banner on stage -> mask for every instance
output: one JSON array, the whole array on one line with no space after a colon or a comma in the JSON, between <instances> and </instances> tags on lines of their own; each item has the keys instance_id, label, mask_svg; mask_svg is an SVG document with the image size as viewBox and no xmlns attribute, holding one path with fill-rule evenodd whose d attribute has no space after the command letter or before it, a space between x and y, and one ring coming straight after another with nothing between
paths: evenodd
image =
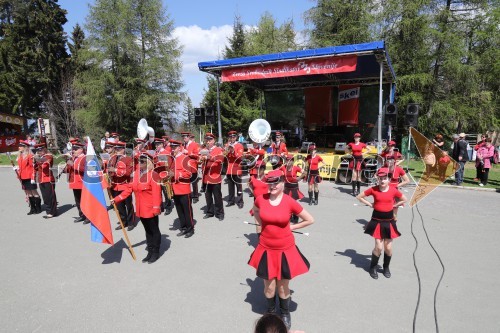
<instances>
[{"instance_id":1,"label":"banner on stage","mask_svg":"<svg viewBox=\"0 0 500 333\"><path fill-rule=\"evenodd\" d=\"M339 105L338 120L338 126L347 125L358 125L359 118L360 88L359 86L347 85L339 86L339 92L338 101Z\"/></svg>"},{"instance_id":2,"label":"banner on stage","mask_svg":"<svg viewBox=\"0 0 500 333\"><path fill-rule=\"evenodd\" d=\"M323 74L347 72L351 72L356 70L357 56L353 56L337 57L333 57L317 59L308 59L282 62L278 63L248 66L235 68L222 71L222 81L227 82L248 80L298 76Z\"/></svg>"}]
</instances>

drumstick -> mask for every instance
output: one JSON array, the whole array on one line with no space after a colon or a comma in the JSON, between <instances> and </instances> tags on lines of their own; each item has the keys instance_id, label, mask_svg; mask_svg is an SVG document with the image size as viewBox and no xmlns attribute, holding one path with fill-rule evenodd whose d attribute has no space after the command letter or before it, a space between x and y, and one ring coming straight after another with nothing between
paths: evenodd
<instances>
[{"instance_id":1,"label":"drumstick","mask_svg":"<svg viewBox=\"0 0 500 333\"><path fill-rule=\"evenodd\" d=\"M293 233L301 234L307 236L309 236L309 233L303 232L292 230ZM243 223L251 225L253 225L257 226L258 224L245 221L243 221Z\"/></svg>"}]
</instances>

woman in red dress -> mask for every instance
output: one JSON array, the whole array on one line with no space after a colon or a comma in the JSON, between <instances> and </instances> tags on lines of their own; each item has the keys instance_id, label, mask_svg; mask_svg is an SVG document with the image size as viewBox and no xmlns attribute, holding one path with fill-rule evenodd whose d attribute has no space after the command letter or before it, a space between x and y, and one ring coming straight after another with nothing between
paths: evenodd
<instances>
[{"instance_id":1,"label":"woman in red dress","mask_svg":"<svg viewBox=\"0 0 500 333\"><path fill-rule=\"evenodd\" d=\"M298 200L302 199L304 196L299 187L298 182L305 177L306 173L298 166L294 165L294 155L288 154L286 157L286 165L281 168L281 170L284 174L285 180L284 189L284 193L292 197L293 199ZM298 216L293 214L290 221L292 223L298 223ZM302 174L299 177L298 174Z\"/></svg>"},{"instance_id":2,"label":"woman in red dress","mask_svg":"<svg viewBox=\"0 0 500 333\"><path fill-rule=\"evenodd\" d=\"M37 190L37 185L35 177L36 175L34 167L34 156L31 152L29 142L24 140L20 140L19 145L19 153L17 161L18 165L14 167L14 171L17 173L20 180L22 184L22 188L29 200L30 210L26 215L38 214L42 212L41 205L41 199Z\"/></svg>"},{"instance_id":3,"label":"woman in red dress","mask_svg":"<svg viewBox=\"0 0 500 333\"><path fill-rule=\"evenodd\" d=\"M396 165L400 165L404 160L404 158L401 153L400 153L396 147L396 142L391 140L392 141L389 141L387 145L381 153L380 156L385 159L387 159L387 157L393 157L396 162Z\"/></svg>"},{"instance_id":4,"label":"woman in red dress","mask_svg":"<svg viewBox=\"0 0 500 333\"><path fill-rule=\"evenodd\" d=\"M390 181L389 186L394 188L398 190L410 182L410 180L408 176L402 167L398 166L394 156L388 156L385 162L384 167L388 168ZM397 221L398 207L394 207L393 211L394 213L394 220ZM397 198L396 203L398 199Z\"/></svg>"},{"instance_id":5,"label":"woman in red dress","mask_svg":"<svg viewBox=\"0 0 500 333\"><path fill-rule=\"evenodd\" d=\"M309 146L309 154L306 158L306 163L308 164L307 169L307 177L309 200L309 205L318 205L319 189L319 185L317 185L321 182L321 178L319 175L319 169L320 165L324 164L323 160L317 153L316 146L313 144ZM314 190L314 200L313 197L313 188Z\"/></svg>"},{"instance_id":6,"label":"woman in red dress","mask_svg":"<svg viewBox=\"0 0 500 333\"><path fill-rule=\"evenodd\" d=\"M111 203L118 203L124 200L134 192L135 200L136 215L140 218L146 233L146 239L148 254L141 262L155 263L159 257L159 250L161 242L161 233L159 229L159 220L158 216L160 212L162 200L162 191L159 183L160 179L159 175L154 170L154 156L144 151L139 157L139 167L134 173L133 180L123 192L111 200Z\"/></svg>"},{"instance_id":7,"label":"woman in red dress","mask_svg":"<svg viewBox=\"0 0 500 333\"><path fill-rule=\"evenodd\" d=\"M352 185L352 191L354 196L360 193L360 177L362 165L363 158L362 154L364 149L366 148L366 144L360 141L361 137L361 133L354 133L354 142L349 143L346 148L351 155L352 153L353 159L352 163L350 163L350 167L352 167L352 177L351 181Z\"/></svg>"},{"instance_id":8,"label":"woman in red dress","mask_svg":"<svg viewBox=\"0 0 500 333\"><path fill-rule=\"evenodd\" d=\"M357 199L364 204L374 208L370 222L366 225L365 232L375 238L375 246L372 252L371 261L369 272L373 279L378 279L377 265L383 249L384 251L383 273L386 278L391 278L389 266L392 256L392 240L401 235L398 230L394 218L393 209L405 203L407 199L397 188L389 186L389 168L380 168L377 172L378 185L370 188L358 195ZM368 196L373 196L375 202L371 203L364 198ZM396 198L400 200L395 203Z\"/></svg>"},{"instance_id":9,"label":"woman in red dress","mask_svg":"<svg viewBox=\"0 0 500 333\"><path fill-rule=\"evenodd\" d=\"M276 303L275 296L277 291L279 298L281 316L289 330L291 323L289 308L290 298L289 281L296 276L306 273L309 269L309 263L296 246L292 231L298 229L306 227L314 222L313 217L296 201L284 193L284 175L281 170L275 170L268 173L264 179L268 183L269 193L262 195L255 200L253 209L257 223L256 231L259 235L259 243L250 258L248 264L255 268L258 276L264 279L264 293L268 303L268 312L276 312ZM290 225L289 221L291 214L298 215L301 220L299 223Z\"/></svg>"}]
</instances>

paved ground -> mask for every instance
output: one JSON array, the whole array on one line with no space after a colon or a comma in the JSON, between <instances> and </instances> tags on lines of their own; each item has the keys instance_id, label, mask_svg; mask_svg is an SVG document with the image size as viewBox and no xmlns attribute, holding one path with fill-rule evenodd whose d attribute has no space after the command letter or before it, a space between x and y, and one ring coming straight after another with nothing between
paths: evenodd
<instances>
[{"instance_id":1,"label":"paved ground","mask_svg":"<svg viewBox=\"0 0 500 333\"><path fill-rule=\"evenodd\" d=\"M63 181L56 186L63 215L50 221L40 216L26 216L27 204L11 169L1 168L0 173L1 254L0 315L0 332L43 332L252 332L254 323L266 309L262 282L246 263L256 241L253 227L241 222L249 220L250 198L245 197L247 205L241 210L235 207L226 208L226 221L201 220L204 199L195 205L196 233L191 239L179 239L171 229L175 214L160 217L162 237L162 258L152 266L139 262L145 254L144 232L141 225L129 234L139 260L134 262L124 246L121 231L114 231L115 247L90 242L90 227L72 223L76 214L71 193ZM434 301L440 332L499 332L500 285L498 279L500 268L498 240L500 232L500 193L446 188L438 188L415 209L405 208L401 210L398 224L403 236L395 241L391 279L372 280L366 271L373 242L361 229L372 212L347 194L348 188L325 182L321 186L319 206L305 206L315 217L316 223L307 229L309 237L297 235L297 244L311 263L311 272L292 280L292 327L308 332L411 332L414 324L416 332L435 332ZM436 294L436 288L443 270L432 245L444 264L444 275Z\"/></svg>"}]
</instances>

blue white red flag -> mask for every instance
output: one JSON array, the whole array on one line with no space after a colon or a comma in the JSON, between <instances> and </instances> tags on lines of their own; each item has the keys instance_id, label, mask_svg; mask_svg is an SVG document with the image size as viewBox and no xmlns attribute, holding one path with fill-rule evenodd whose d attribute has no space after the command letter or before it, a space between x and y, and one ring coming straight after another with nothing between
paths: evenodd
<instances>
[{"instance_id":1,"label":"blue white red flag","mask_svg":"<svg viewBox=\"0 0 500 333\"><path fill-rule=\"evenodd\" d=\"M87 149L86 160L81 200L81 208L83 213L91 222L91 240L95 242L110 244L114 244L112 235L111 226L104 194L103 189L103 175L93 146L89 137L87 139Z\"/></svg>"}]
</instances>

